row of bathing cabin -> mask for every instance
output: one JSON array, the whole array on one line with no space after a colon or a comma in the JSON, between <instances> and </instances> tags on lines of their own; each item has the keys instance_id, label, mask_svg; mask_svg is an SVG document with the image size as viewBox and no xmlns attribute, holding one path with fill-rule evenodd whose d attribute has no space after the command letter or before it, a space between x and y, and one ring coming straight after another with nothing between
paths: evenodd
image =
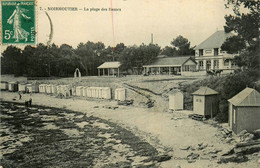
<instances>
[{"instance_id":1,"label":"row of bathing cabin","mask_svg":"<svg viewBox=\"0 0 260 168\"><path fill-rule=\"evenodd\" d=\"M44 84L39 84L33 83L35 84L29 84L14 82L3 82L2 80L1 85L1 90L7 90L11 92L33 93L43 93L50 94L58 96L65 96L63 97L72 96L85 97L101 99L105 99L109 100L112 99L112 92L110 87L92 87L80 86L72 87L68 85L64 85ZM125 101L126 99L126 89L124 88L116 88L114 91L114 99L118 101Z\"/></svg>"}]
</instances>

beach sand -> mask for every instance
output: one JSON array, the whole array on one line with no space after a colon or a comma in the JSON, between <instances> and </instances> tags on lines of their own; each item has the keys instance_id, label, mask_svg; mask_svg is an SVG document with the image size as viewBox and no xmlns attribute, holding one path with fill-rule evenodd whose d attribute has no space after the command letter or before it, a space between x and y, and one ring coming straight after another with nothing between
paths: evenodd
<instances>
[{"instance_id":1,"label":"beach sand","mask_svg":"<svg viewBox=\"0 0 260 168\"><path fill-rule=\"evenodd\" d=\"M35 105L52 106L50 107L64 108L84 113L88 116L92 115L118 124L123 127L133 132L137 136L144 139L159 151L164 152L172 156L172 159L161 163L161 167L222 167L258 167L257 159L253 158L247 162L239 163L218 164L217 162L222 153L226 152L232 148L234 144L225 143L217 135L219 131L218 127L215 127L210 124L205 123L188 118L188 114L193 113L190 111L183 111L171 112L161 111L156 108L146 108L134 106L118 106L116 101L110 100L100 100L79 98L61 99L49 95L36 93L38 94L32 94L32 104ZM2 91L0 98L6 101L23 102L31 97L29 94L23 94L22 100L17 100L19 94L5 91ZM189 162L186 159L195 154L199 154L199 158ZM202 150L197 147L202 145L207 146ZM188 145L189 149L183 151ZM117 108L107 108L109 107L119 107Z\"/></svg>"}]
</instances>

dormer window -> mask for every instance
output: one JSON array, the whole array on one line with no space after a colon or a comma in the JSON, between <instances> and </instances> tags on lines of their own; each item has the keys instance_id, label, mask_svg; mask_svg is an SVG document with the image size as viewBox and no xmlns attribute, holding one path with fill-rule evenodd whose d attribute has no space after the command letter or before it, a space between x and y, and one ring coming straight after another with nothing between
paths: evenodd
<instances>
[{"instance_id":1,"label":"dormer window","mask_svg":"<svg viewBox=\"0 0 260 168\"><path fill-rule=\"evenodd\" d=\"M218 55L218 51L219 49L218 48L214 48L214 56L217 56Z\"/></svg>"},{"instance_id":2,"label":"dormer window","mask_svg":"<svg viewBox=\"0 0 260 168\"><path fill-rule=\"evenodd\" d=\"M199 56L203 56L203 49L199 49Z\"/></svg>"}]
</instances>

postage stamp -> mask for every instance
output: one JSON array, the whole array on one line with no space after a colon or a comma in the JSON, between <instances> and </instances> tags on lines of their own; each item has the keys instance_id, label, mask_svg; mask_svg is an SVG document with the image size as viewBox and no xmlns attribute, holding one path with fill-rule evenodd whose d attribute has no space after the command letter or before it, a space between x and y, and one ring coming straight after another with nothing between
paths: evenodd
<instances>
[{"instance_id":1,"label":"postage stamp","mask_svg":"<svg viewBox=\"0 0 260 168\"><path fill-rule=\"evenodd\" d=\"M35 44L36 40L36 26L35 19L36 21L35 15L35 1L3 1L1 2L2 12L2 44Z\"/></svg>"}]
</instances>

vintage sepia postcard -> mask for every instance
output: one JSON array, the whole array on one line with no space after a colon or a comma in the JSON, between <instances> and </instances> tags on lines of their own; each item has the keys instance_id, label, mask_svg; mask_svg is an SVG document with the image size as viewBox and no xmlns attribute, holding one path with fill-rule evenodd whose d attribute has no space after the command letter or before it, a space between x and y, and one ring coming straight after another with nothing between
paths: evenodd
<instances>
[{"instance_id":1,"label":"vintage sepia postcard","mask_svg":"<svg viewBox=\"0 0 260 168\"><path fill-rule=\"evenodd\" d=\"M33 168L40 167L129 168L133 167L140 168L207 168L260 167L260 33L259 0L253 0L47 0L0 0L0 9L1 27L0 34L1 54L0 129L0 168L19 167Z\"/></svg>"}]
</instances>

